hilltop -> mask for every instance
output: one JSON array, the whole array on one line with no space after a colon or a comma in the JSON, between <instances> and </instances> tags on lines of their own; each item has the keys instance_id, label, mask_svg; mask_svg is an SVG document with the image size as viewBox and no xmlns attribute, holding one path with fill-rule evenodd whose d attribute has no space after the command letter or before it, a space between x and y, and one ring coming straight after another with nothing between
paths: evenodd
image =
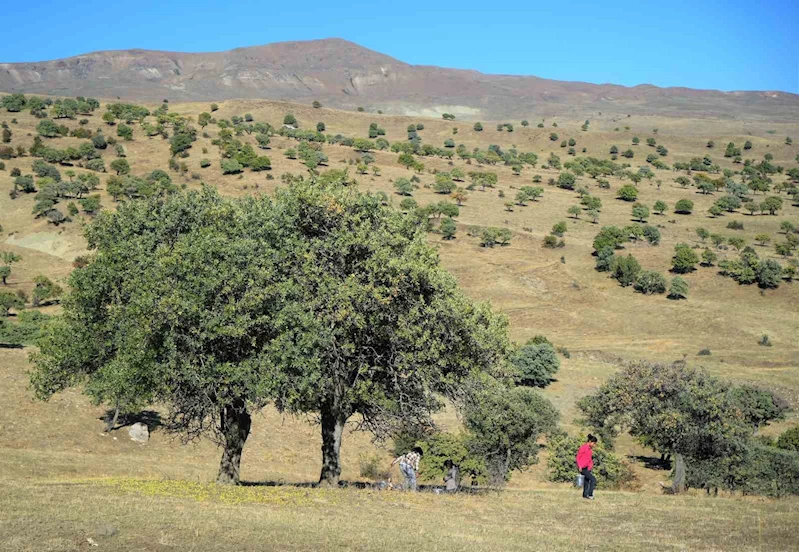
<instances>
[{"instance_id":1,"label":"hilltop","mask_svg":"<svg viewBox=\"0 0 799 552\"><path fill-rule=\"evenodd\" d=\"M649 85L631 87L550 80L532 76L488 75L475 71L409 64L339 38L299 42L284 42L220 52L195 53L131 50L95 52L64 59L27 63L0 63L0 90L26 93L93 96L141 101L213 101L250 98L309 102L315 99L328 106L354 110L358 107L393 114L437 116L446 112L471 120L548 117L554 115L584 118L601 113L623 116L630 114L772 122L795 122L799 120L799 95L774 91L752 92L725 92L674 87L665 89Z\"/></svg>"}]
</instances>

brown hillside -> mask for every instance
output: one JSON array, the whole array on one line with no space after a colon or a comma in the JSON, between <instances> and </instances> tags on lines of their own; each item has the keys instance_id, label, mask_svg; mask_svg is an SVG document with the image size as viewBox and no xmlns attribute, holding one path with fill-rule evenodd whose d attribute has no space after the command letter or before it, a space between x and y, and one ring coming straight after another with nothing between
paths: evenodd
<instances>
[{"instance_id":1,"label":"brown hillside","mask_svg":"<svg viewBox=\"0 0 799 552\"><path fill-rule=\"evenodd\" d=\"M134 50L96 52L65 59L30 63L0 63L0 91L46 94L81 95L137 100L208 101L241 98L305 101L317 100L334 107L352 109L361 106L371 111L410 115L438 115L447 111L465 119L498 119L561 115L583 118L600 113L624 115L631 114L769 121L799 121L799 95L780 92L726 92L680 88L660 88L649 85L629 87L549 80L531 76L486 75L479 72L409 64L338 38L303 42L286 42L213 53L188 53Z\"/></svg>"}]
</instances>

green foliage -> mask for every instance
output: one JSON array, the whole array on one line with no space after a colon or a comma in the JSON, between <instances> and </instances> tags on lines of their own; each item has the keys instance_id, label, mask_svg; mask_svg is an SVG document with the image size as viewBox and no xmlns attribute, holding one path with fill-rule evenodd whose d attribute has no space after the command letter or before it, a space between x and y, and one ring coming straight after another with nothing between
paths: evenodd
<instances>
[{"instance_id":1,"label":"green foliage","mask_svg":"<svg viewBox=\"0 0 799 552\"><path fill-rule=\"evenodd\" d=\"M546 235L543 240L543 247L552 249L565 246L565 242L563 240L559 240L555 235Z\"/></svg>"},{"instance_id":2,"label":"green foliage","mask_svg":"<svg viewBox=\"0 0 799 552\"><path fill-rule=\"evenodd\" d=\"M55 138L69 133L67 127L63 127L58 125L50 119L44 119L38 123L36 129L39 135L48 138Z\"/></svg>"},{"instance_id":3,"label":"green foliage","mask_svg":"<svg viewBox=\"0 0 799 552\"><path fill-rule=\"evenodd\" d=\"M601 229L593 241L593 247L596 252L600 251L603 249L608 248L612 251L620 247L628 238L622 230L615 226L606 226L601 228Z\"/></svg>"},{"instance_id":4,"label":"green foliage","mask_svg":"<svg viewBox=\"0 0 799 552\"><path fill-rule=\"evenodd\" d=\"M695 265L699 263L699 258L695 251L688 245L683 243L680 243L675 246L675 254L672 258L672 270L680 275L695 270Z\"/></svg>"},{"instance_id":5,"label":"green foliage","mask_svg":"<svg viewBox=\"0 0 799 552\"><path fill-rule=\"evenodd\" d=\"M537 454L540 448L536 441L543 435L552 433L556 430L559 414L552 404L533 389L521 387L507 387L497 384L489 384L483 386L470 397L464 409L464 424L472 435L471 448L474 453L483 458L490 477L489 482L499 486L507 480L511 471L523 469L537 461Z\"/></svg>"},{"instance_id":6,"label":"green foliage","mask_svg":"<svg viewBox=\"0 0 799 552\"><path fill-rule=\"evenodd\" d=\"M452 218L448 217L441 221L440 226L440 231L442 235L443 239L450 240L454 238L457 231L457 227L455 222Z\"/></svg>"},{"instance_id":7,"label":"green foliage","mask_svg":"<svg viewBox=\"0 0 799 552\"><path fill-rule=\"evenodd\" d=\"M174 134L170 140L170 151L173 156L181 154L191 148L195 139L193 134L186 132L180 132Z\"/></svg>"},{"instance_id":8,"label":"green foliage","mask_svg":"<svg viewBox=\"0 0 799 552\"><path fill-rule=\"evenodd\" d=\"M394 187L396 191L399 195L406 196L412 195L414 189L414 185L406 178L402 177L394 180Z\"/></svg>"},{"instance_id":9,"label":"green foliage","mask_svg":"<svg viewBox=\"0 0 799 552\"><path fill-rule=\"evenodd\" d=\"M666 292L667 284L665 277L661 274L655 271L642 271L636 278L634 285L634 289L646 295L657 294L662 294Z\"/></svg>"},{"instance_id":10,"label":"green foliage","mask_svg":"<svg viewBox=\"0 0 799 552\"><path fill-rule=\"evenodd\" d=\"M572 173L568 171L564 171L559 174L557 181L557 187L564 189L573 190L575 186L576 180L576 176Z\"/></svg>"},{"instance_id":11,"label":"green foliage","mask_svg":"<svg viewBox=\"0 0 799 552\"><path fill-rule=\"evenodd\" d=\"M62 295L63 291L61 287L45 276L39 274L33 281L35 285L32 294L32 303L34 307L39 306L45 303L56 301Z\"/></svg>"},{"instance_id":12,"label":"green foliage","mask_svg":"<svg viewBox=\"0 0 799 552\"><path fill-rule=\"evenodd\" d=\"M222 174L235 174L243 172L243 165L234 159L222 159L221 164Z\"/></svg>"},{"instance_id":13,"label":"green foliage","mask_svg":"<svg viewBox=\"0 0 799 552\"><path fill-rule=\"evenodd\" d=\"M8 316L12 309L19 311L25 306L25 302L18 294L3 290L0 290L0 317Z\"/></svg>"},{"instance_id":14,"label":"green foliage","mask_svg":"<svg viewBox=\"0 0 799 552\"><path fill-rule=\"evenodd\" d=\"M712 266L718 260L718 255L710 249L706 248L702 253L701 257L702 259L702 264L706 266Z\"/></svg>"},{"instance_id":15,"label":"green foliage","mask_svg":"<svg viewBox=\"0 0 799 552\"><path fill-rule=\"evenodd\" d=\"M636 201L638 196L638 190L635 186L627 184L619 188L617 196L620 199L630 202Z\"/></svg>"},{"instance_id":16,"label":"green foliage","mask_svg":"<svg viewBox=\"0 0 799 552\"><path fill-rule=\"evenodd\" d=\"M677 201L675 205L675 213L682 214L689 214L693 211L694 205L693 201L686 199L682 199Z\"/></svg>"},{"instance_id":17,"label":"green foliage","mask_svg":"<svg viewBox=\"0 0 799 552\"><path fill-rule=\"evenodd\" d=\"M771 259L767 259L758 263L755 272L758 285L763 288L777 288L781 281L783 273L783 268L779 263Z\"/></svg>"},{"instance_id":18,"label":"green foliage","mask_svg":"<svg viewBox=\"0 0 799 552\"><path fill-rule=\"evenodd\" d=\"M525 344L517 348L508 359L515 370L517 384L525 386L544 388L552 382L554 374L560 369L560 362L553 346L547 342L538 342L530 340Z\"/></svg>"},{"instance_id":19,"label":"green foliage","mask_svg":"<svg viewBox=\"0 0 799 552\"><path fill-rule=\"evenodd\" d=\"M117 136L122 138L126 141L131 141L133 138L133 128L125 124L119 124L117 127Z\"/></svg>"},{"instance_id":20,"label":"green foliage","mask_svg":"<svg viewBox=\"0 0 799 552\"><path fill-rule=\"evenodd\" d=\"M552 228L551 233L556 236L561 237L565 234L568 229L568 225L565 221L561 221L554 224Z\"/></svg>"},{"instance_id":21,"label":"green foliage","mask_svg":"<svg viewBox=\"0 0 799 552\"><path fill-rule=\"evenodd\" d=\"M487 227L483 229L480 234L481 245L488 248L492 248L497 245L503 246L508 244L512 236L511 231L506 228Z\"/></svg>"},{"instance_id":22,"label":"green foliage","mask_svg":"<svg viewBox=\"0 0 799 552\"><path fill-rule=\"evenodd\" d=\"M471 451L471 435L467 432L455 434L441 432L437 432L422 440L416 441L413 445L418 445L424 452L420 465L420 475L422 479L433 481L440 480L447 474L446 461L450 460L458 467L462 478L469 477L472 485L486 483L488 475L484 459Z\"/></svg>"},{"instance_id":23,"label":"green foliage","mask_svg":"<svg viewBox=\"0 0 799 552\"><path fill-rule=\"evenodd\" d=\"M703 465L712 465L725 477L734 477L736 461L751 444L754 433L757 428L781 416L785 408L771 393L752 388L736 387L709 375L706 371L678 364L664 365L640 362L630 364L608 379L597 392L580 400L578 405L585 415L587 423L609 442L624 428L642 444L662 453L681 455L685 459L690 479L707 479L707 474L701 474Z\"/></svg>"},{"instance_id":24,"label":"green foliage","mask_svg":"<svg viewBox=\"0 0 799 552\"><path fill-rule=\"evenodd\" d=\"M632 218L641 222L645 222L649 217L649 208L645 205L636 202L632 209Z\"/></svg>"},{"instance_id":25,"label":"green foliage","mask_svg":"<svg viewBox=\"0 0 799 552\"><path fill-rule=\"evenodd\" d=\"M283 123L284 125L297 126L298 122L296 118L293 114L289 113L284 116Z\"/></svg>"},{"instance_id":26,"label":"green foliage","mask_svg":"<svg viewBox=\"0 0 799 552\"><path fill-rule=\"evenodd\" d=\"M783 205L783 201L781 197L775 196L770 196L760 203L760 211L767 212L771 215L776 215L778 211L782 209Z\"/></svg>"},{"instance_id":27,"label":"green foliage","mask_svg":"<svg viewBox=\"0 0 799 552\"><path fill-rule=\"evenodd\" d=\"M111 162L110 168L115 171L117 175L124 175L129 174L130 168L129 164L127 160L122 158L118 158Z\"/></svg>"},{"instance_id":28,"label":"green foliage","mask_svg":"<svg viewBox=\"0 0 799 552\"><path fill-rule=\"evenodd\" d=\"M795 452L799 452L799 426L796 426L782 433L777 440L776 446L781 449Z\"/></svg>"},{"instance_id":29,"label":"green foliage","mask_svg":"<svg viewBox=\"0 0 799 552\"><path fill-rule=\"evenodd\" d=\"M107 141L102 133L98 133L93 136L91 140L92 144L95 149L103 150L107 148Z\"/></svg>"},{"instance_id":30,"label":"green foliage","mask_svg":"<svg viewBox=\"0 0 799 552\"><path fill-rule=\"evenodd\" d=\"M615 258L610 268L611 276L619 282L624 287L632 285L636 280L641 271L641 267L637 260L629 253L626 257L620 256Z\"/></svg>"},{"instance_id":31,"label":"green foliage","mask_svg":"<svg viewBox=\"0 0 799 552\"><path fill-rule=\"evenodd\" d=\"M765 446L755 443L750 443L721 461L712 459L695 462L687 472L687 486L703 489L721 489L740 492L745 495L762 495L776 498L799 494L799 481L796 476L799 471L799 454L769 446Z\"/></svg>"},{"instance_id":32,"label":"green foliage","mask_svg":"<svg viewBox=\"0 0 799 552\"><path fill-rule=\"evenodd\" d=\"M85 213L89 214L93 214L97 212L101 207L101 200L99 194L96 194L79 200L81 207Z\"/></svg>"},{"instance_id":33,"label":"green foliage","mask_svg":"<svg viewBox=\"0 0 799 552\"><path fill-rule=\"evenodd\" d=\"M22 111L25 107L27 103L25 96L22 94L16 93L8 95L2 97L2 107L6 108L9 113L14 113Z\"/></svg>"},{"instance_id":34,"label":"green foliage","mask_svg":"<svg viewBox=\"0 0 799 552\"><path fill-rule=\"evenodd\" d=\"M583 439L562 434L549 439L547 444L548 456L547 464L549 480L555 482L572 483L578 473L575 460L579 447L584 443ZM597 486L601 489L618 489L627 486L633 486L636 478L630 466L613 453L597 443L592 450L594 466L593 473L597 478Z\"/></svg>"},{"instance_id":35,"label":"green foliage","mask_svg":"<svg viewBox=\"0 0 799 552\"><path fill-rule=\"evenodd\" d=\"M642 232L643 236L647 241L651 245L659 245L661 238L661 234L658 228L654 226L650 225L645 225Z\"/></svg>"},{"instance_id":36,"label":"green foliage","mask_svg":"<svg viewBox=\"0 0 799 552\"><path fill-rule=\"evenodd\" d=\"M7 345L33 345L44 333L47 323L52 317L44 314L37 310L26 310L19 313L16 319L16 323L0 319L0 344Z\"/></svg>"}]
</instances>

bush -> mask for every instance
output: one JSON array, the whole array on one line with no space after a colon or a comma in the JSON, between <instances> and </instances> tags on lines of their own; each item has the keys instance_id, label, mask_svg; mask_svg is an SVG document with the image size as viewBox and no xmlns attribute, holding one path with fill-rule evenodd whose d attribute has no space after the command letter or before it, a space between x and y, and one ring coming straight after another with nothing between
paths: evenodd
<instances>
[{"instance_id":1,"label":"bush","mask_svg":"<svg viewBox=\"0 0 799 552\"><path fill-rule=\"evenodd\" d=\"M210 166L211 165L211 161L209 159L205 158L200 160L200 167L202 168L206 168Z\"/></svg>"},{"instance_id":2,"label":"bush","mask_svg":"<svg viewBox=\"0 0 799 552\"><path fill-rule=\"evenodd\" d=\"M487 385L474 394L464 407L464 425L468 428L470 435L469 448L476 455L484 459L489 476L489 484L500 485L507 480L512 470L521 470L536 462L537 454L540 448L538 441L543 434L552 434L556 428L559 413L550 402L535 390L523 387L507 387L503 385Z\"/></svg>"},{"instance_id":3,"label":"bush","mask_svg":"<svg viewBox=\"0 0 799 552\"><path fill-rule=\"evenodd\" d=\"M222 174L233 174L242 173L243 167L239 162L234 159L223 159L221 162Z\"/></svg>"},{"instance_id":4,"label":"bush","mask_svg":"<svg viewBox=\"0 0 799 552\"><path fill-rule=\"evenodd\" d=\"M686 483L691 487L709 489L723 489L742 492L744 494L780 497L799 494L799 455L795 452L755 443L751 443L739 453L723 462L717 460L695 461L690 463L686 475Z\"/></svg>"},{"instance_id":5,"label":"bush","mask_svg":"<svg viewBox=\"0 0 799 552\"><path fill-rule=\"evenodd\" d=\"M636 278L634 286L635 290L647 295L654 294L661 294L666 292L666 280L663 275L655 271L643 271Z\"/></svg>"},{"instance_id":6,"label":"bush","mask_svg":"<svg viewBox=\"0 0 799 552\"><path fill-rule=\"evenodd\" d=\"M617 197L625 201L632 202L637 200L638 194L638 190L635 186L627 184L621 187L618 191Z\"/></svg>"},{"instance_id":7,"label":"bush","mask_svg":"<svg viewBox=\"0 0 799 552\"><path fill-rule=\"evenodd\" d=\"M33 345L42 334L45 327L51 317L42 313L37 310L27 310L19 312L17 319L17 323L11 323L4 320L0 319L0 344L7 345Z\"/></svg>"},{"instance_id":8,"label":"bush","mask_svg":"<svg viewBox=\"0 0 799 552\"><path fill-rule=\"evenodd\" d=\"M510 242L511 236L511 231L505 228L488 227L483 229L480 235L481 240L481 244L483 247L492 248L496 245L506 245Z\"/></svg>"},{"instance_id":9,"label":"bush","mask_svg":"<svg viewBox=\"0 0 799 552\"><path fill-rule=\"evenodd\" d=\"M549 248L553 249L566 244L561 240L559 241L556 236L552 235L546 235L543 240L543 245L545 248Z\"/></svg>"},{"instance_id":10,"label":"bush","mask_svg":"<svg viewBox=\"0 0 799 552\"><path fill-rule=\"evenodd\" d=\"M520 385L543 388L550 384L554 375L560 369L560 362L552 345L548 343L537 343L533 340L529 340L526 344L520 347L511 355L509 359L516 372L516 380Z\"/></svg>"},{"instance_id":11,"label":"bush","mask_svg":"<svg viewBox=\"0 0 799 552\"><path fill-rule=\"evenodd\" d=\"M455 222L452 218L448 217L441 221L440 226L440 231L442 235L443 239L450 240L454 238L457 231L457 227Z\"/></svg>"},{"instance_id":12,"label":"bush","mask_svg":"<svg viewBox=\"0 0 799 552\"><path fill-rule=\"evenodd\" d=\"M767 259L758 263L755 270L757 282L761 288L777 288L781 282L783 270L781 265L777 262L771 259Z\"/></svg>"},{"instance_id":13,"label":"bush","mask_svg":"<svg viewBox=\"0 0 799 552\"><path fill-rule=\"evenodd\" d=\"M420 463L420 477L425 480L434 481L440 481L448 471L444 465L447 460L451 460L459 469L461 478L471 478L471 485L485 483L488 475L485 460L470 450L470 436L466 433L455 434L439 432L415 443L422 448L424 454Z\"/></svg>"},{"instance_id":14,"label":"bush","mask_svg":"<svg viewBox=\"0 0 799 552\"><path fill-rule=\"evenodd\" d=\"M697 353L698 356L709 356L712 354L711 353L710 349L706 348L704 348Z\"/></svg>"},{"instance_id":15,"label":"bush","mask_svg":"<svg viewBox=\"0 0 799 552\"><path fill-rule=\"evenodd\" d=\"M763 334L757 343L761 346L769 347L773 346L768 335L764 333L764 336Z\"/></svg>"},{"instance_id":16,"label":"bush","mask_svg":"<svg viewBox=\"0 0 799 552\"><path fill-rule=\"evenodd\" d=\"M691 214L694 208L694 204L691 200L685 199L680 199L675 205L675 213L684 214Z\"/></svg>"},{"instance_id":17,"label":"bush","mask_svg":"<svg viewBox=\"0 0 799 552\"><path fill-rule=\"evenodd\" d=\"M86 162L85 167L90 170L100 172L106 172L105 164L102 158L95 158L97 159L92 159Z\"/></svg>"},{"instance_id":18,"label":"bush","mask_svg":"<svg viewBox=\"0 0 799 552\"><path fill-rule=\"evenodd\" d=\"M636 280L638 275L641 271L641 267L637 260L630 254L625 257L617 257L615 258L611 267L611 276L619 282L624 287L632 285Z\"/></svg>"},{"instance_id":19,"label":"bush","mask_svg":"<svg viewBox=\"0 0 799 552\"><path fill-rule=\"evenodd\" d=\"M566 222L561 221L553 225L551 232L554 236L562 237L564 233L568 230L568 226Z\"/></svg>"},{"instance_id":20,"label":"bush","mask_svg":"<svg viewBox=\"0 0 799 552\"><path fill-rule=\"evenodd\" d=\"M780 449L799 452L799 426L787 430L781 434L777 440L776 445Z\"/></svg>"},{"instance_id":21,"label":"bush","mask_svg":"<svg viewBox=\"0 0 799 552\"><path fill-rule=\"evenodd\" d=\"M672 270L677 273L682 274L695 270L695 265L699 263L699 258L695 251L691 247L683 243L675 245L675 254L672 259Z\"/></svg>"},{"instance_id":22,"label":"bush","mask_svg":"<svg viewBox=\"0 0 799 552\"><path fill-rule=\"evenodd\" d=\"M605 248L609 248L613 250L619 247L626 241L627 237L623 231L617 227L613 226L605 226L598 233L593 242L594 251L600 251Z\"/></svg>"},{"instance_id":23,"label":"bush","mask_svg":"<svg viewBox=\"0 0 799 552\"><path fill-rule=\"evenodd\" d=\"M576 180L576 176L572 173L568 171L563 171L559 176L557 180L557 186L562 189L573 190L575 186Z\"/></svg>"},{"instance_id":24,"label":"bush","mask_svg":"<svg viewBox=\"0 0 799 552\"><path fill-rule=\"evenodd\" d=\"M377 454L374 453L370 454L361 454L359 457L359 473L361 477L374 481L387 480L390 476L389 472L385 469L385 459Z\"/></svg>"},{"instance_id":25,"label":"bush","mask_svg":"<svg viewBox=\"0 0 799 552\"><path fill-rule=\"evenodd\" d=\"M645 225L643 228L643 235L647 241L651 245L659 245L661 238L661 234L658 228L654 226L650 225Z\"/></svg>"},{"instance_id":26,"label":"bush","mask_svg":"<svg viewBox=\"0 0 799 552\"><path fill-rule=\"evenodd\" d=\"M636 488L636 478L630 466L614 454L598 444L593 447L594 474L597 478L597 487L603 489ZM547 445L548 451L548 459L547 463L549 480L555 482L573 482L578 473L575 460L577 451L584 441L578 438L565 435L550 438Z\"/></svg>"}]
</instances>

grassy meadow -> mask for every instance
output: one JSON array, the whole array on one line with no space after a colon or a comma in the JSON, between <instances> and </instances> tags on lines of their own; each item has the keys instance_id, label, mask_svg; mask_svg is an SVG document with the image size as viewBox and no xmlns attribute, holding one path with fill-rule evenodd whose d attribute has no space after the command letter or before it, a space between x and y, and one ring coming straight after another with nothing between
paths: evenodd
<instances>
[{"instance_id":1,"label":"grassy meadow","mask_svg":"<svg viewBox=\"0 0 799 552\"><path fill-rule=\"evenodd\" d=\"M642 550L796 550L793 528L799 519L799 500L732 496L708 497L696 492L677 497L661 494L669 471L648 468L645 459L655 454L622 437L616 450L630 462L639 482L626 491L598 491L595 502L582 501L571 487L547 482L545 452L538 465L515 475L502 493L448 496L350 488L333 490L308 487L319 476L321 438L314 420L284 417L269 407L255 417L242 462L243 487L222 489L213 484L220 453L212 442L183 443L156 427L147 445L132 442L125 429L103 434L104 406L94 406L77 390L68 390L46 403L34 402L27 382L27 350L0 348L0 551L38 551L97 550ZM615 198L622 181L610 176L611 189L601 189L587 175L577 180L604 203L597 225L584 215L570 219L566 209L580 202L576 193L545 184L560 171L527 167L517 177L507 166L483 167L426 156L420 187L412 196L421 205L447 198L424 186L434 182L430 169L492 170L500 176L496 189L470 191L460 213L454 241L431 232L428 239L439 249L442 261L472 298L486 300L509 317L511 337L519 343L540 333L569 351L554 382L543 392L560 410L565 430L581 432L575 403L602 383L624 360L685 361L732 380L759 384L785 396L795 411L763 432L772 436L799 423L799 284L785 282L771 291L740 285L707 266L683 276L691 287L687 301L641 295L594 270L591 241L602 226L630 224L632 204ZM514 133L496 131L497 121L482 121L485 131L473 131L473 121L448 121L340 111L271 101L227 101L213 115L219 119L247 113L278 128L285 114L291 111L305 130L323 120L327 133L366 138L370 122L378 122L390 142L405 140L407 125L423 121L422 140L440 147L449 137L471 149L496 144L538 154L540 167L551 153L570 159L560 142L574 137L578 155L607 159L610 146L635 150L632 169L645 165L649 136L668 148L667 164L709 154L722 168L741 169L722 155L727 142L754 144L744 157L758 159L771 152L775 164L795 168L799 145L785 145L785 136L799 137L797 126L770 122L584 114L545 120L545 127L514 125ZM773 249L784 219L799 225L799 209L788 201L778 216L731 213L712 219L706 212L721 193L704 195L675 183L678 172L654 170L655 179L639 183L639 203L667 202L669 210L648 220L663 233L660 245L626 244L644 268L668 275L675 243L699 244L696 228L745 239L762 257L785 261ZM30 292L39 273L63 283L75 258L87 251L80 226L92 217L80 215L57 227L32 216L33 194L13 198L0 193L0 249L20 254L5 289ZM306 174L303 164L282 154L297 143L275 135L267 154L273 170L222 176L217 148L210 143L219 130L211 124L191 147L186 177L171 173L174 182L193 190L205 181L230 196L273 192L283 173ZM145 136L135 124L133 142L123 142L133 175L168 168L169 141ZM392 461L387 447L372 443L366 434L347 433L342 446L343 480L365 482L358 465L376 454L386 466ZM384 192L398 205L392 181L414 174L397 163L397 153L372 152L381 175L357 175L360 189ZM0 113L0 121L10 122L13 146L31 146L38 121L28 113ZM510 245L486 249L466 231L471 226L501 226L513 231ZM507 211L504 204L539 174L545 191L539 200ZM342 168L359 156L351 147L324 145L330 168ZM31 156L9 160L0 175L0 190L11 189L13 167L30 174ZM559 220L568 223L564 248L545 249L541 240ZM196 118L209 104L169 104L170 111ZM101 119L104 106L88 117L88 128L116 135ZM673 204L686 197L696 204L692 215L674 214ZM437 421L455 431L459 422L453 411L444 411ZM84 141L60 137L45 143L62 149ZM116 204L100 185L103 209ZM771 245L755 245L754 235L769 234ZM111 147L103 153L107 167L115 157ZM744 230L727 229L730 220L744 223ZM761 335L769 335L772 347L758 346ZM718 251L719 257L738 257L731 249ZM586 117L591 121L588 132L579 130ZM213 161L207 169L198 164L203 157ZM255 145L255 135L237 137ZM41 310L57 314L58 304ZM58 121L75 129L78 121ZM710 356L696 356L707 347Z\"/></svg>"}]
</instances>

